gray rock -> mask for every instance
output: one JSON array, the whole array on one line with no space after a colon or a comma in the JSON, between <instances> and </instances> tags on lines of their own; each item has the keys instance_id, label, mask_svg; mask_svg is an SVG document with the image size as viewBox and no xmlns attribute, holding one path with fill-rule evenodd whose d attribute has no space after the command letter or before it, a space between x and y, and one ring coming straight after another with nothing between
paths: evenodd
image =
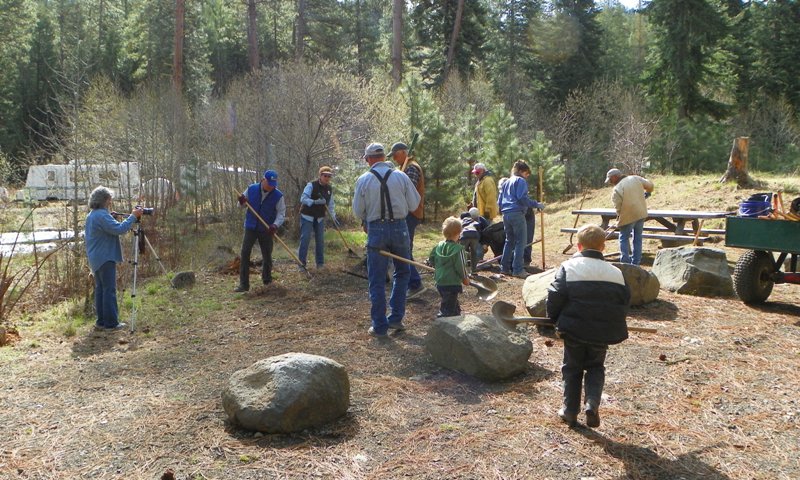
<instances>
[{"instance_id":1,"label":"gray rock","mask_svg":"<svg viewBox=\"0 0 800 480\"><path fill-rule=\"evenodd\" d=\"M731 297L735 296L732 279L729 270L725 253L722 249L703 247L688 247L683 247L663 249L659 251L653 264L652 271L657 277L663 288L677 293L712 297L716 296L725 297Z\"/></svg>"},{"instance_id":2,"label":"gray rock","mask_svg":"<svg viewBox=\"0 0 800 480\"><path fill-rule=\"evenodd\" d=\"M550 269L543 272L527 277L523 285L522 292L523 300L530 315L535 316L542 317L546 316L546 309L547 289L553 281L555 277L556 269Z\"/></svg>"},{"instance_id":3,"label":"gray rock","mask_svg":"<svg viewBox=\"0 0 800 480\"><path fill-rule=\"evenodd\" d=\"M426 338L426 348L437 364L446 368L464 373L486 381L496 381L506 379L524 372L528 366L528 360L532 352L532 344L527 335L498 327L493 317L481 317L473 315L438 318L429 329Z\"/></svg>"},{"instance_id":4,"label":"gray rock","mask_svg":"<svg viewBox=\"0 0 800 480\"><path fill-rule=\"evenodd\" d=\"M246 429L268 433L289 433L324 425L344 415L349 407L349 379L343 365L324 357L302 353L288 353L258 361L249 367L235 372L229 380L228 386L222 395L223 408L232 422Z\"/></svg>"},{"instance_id":5,"label":"gray rock","mask_svg":"<svg viewBox=\"0 0 800 480\"><path fill-rule=\"evenodd\" d=\"M657 299L660 288L660 283L658 278L655 274L635 265L614 262L613 265L621 270L625 279L631 290L631 305L635 306L642 305L653 301Z\"/></svg>"},{"instance_id":6,"label":"gray rock","mask_svg":"<svg viewBox=\"0 0 800 480\"><path fill-rule=\"evenodd\" d=\"M172 280L172 284L175 288L180 289L192 287L194 286L196 281L195 274L193 271L186 271L184 272L180 272L175 275Z\"/></svg>"}]
</instances>

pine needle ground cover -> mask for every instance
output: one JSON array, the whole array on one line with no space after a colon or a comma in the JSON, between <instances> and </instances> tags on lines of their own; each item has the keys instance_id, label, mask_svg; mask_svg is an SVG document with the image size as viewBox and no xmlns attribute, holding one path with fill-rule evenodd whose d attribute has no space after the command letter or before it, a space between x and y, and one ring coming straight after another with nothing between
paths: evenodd
<instances>
[{"instance_id":1,"label":"pine needle ground cover","mask_svg":"<svg viewBox=\"0 0 800 480\"><path fill-rule=\"evenodd\" d=\"M530 331L534 347L527 373L504 383L488 384L435 366L424 351L424 337L438 307L438 297L432 290L408 304L407 331L378 343L367 334L369 305L365 280L341 273L358 262L339 250L309 282L287 257L276 258L277 281L243 295L231 293L237 278L214 269L198 269L198 283L191 291L172 290L164 278L148 277L141 288L138 333L96 333L88 321L69 337L58 326L42 327L48 313L38 313L19 323L21 340L0 350L0 478L161 478L169 469L179 479L348 478L483 478L790 479L800 477L800 398L797 381L800 359L800 295L797 285L777 285L765 306L751 308L734 299L711 299L660 292L658 301L631 310L630 324L658 328L658 334L637 334L609 351L600 429L568 428L555 416L560 400L561 345ZM219 397L231 373L260 359L288 352L305 352L329 357L347 367L351 384L351 406L346 417L325 427L292 435L259 435L228 426ZM551 203L545 218L548 268L559 264L568 238L556 229L573 225L569 212L581 199L562 203ZM516 304L523 315L522 280L502 281L498 298ZM461 297L463 311L488 316L492 305L478 300L470 290ZM684 198L670 202L665 187L653 199L652 208L685 207ZM585 208L608 206L608 190L587 195ZM733 205L739 193L723 191L714 202ZM426 232L417 251L426 251L437 236ZM439 225L425 225L434 233Z\"/></svg>"}]
</instances>

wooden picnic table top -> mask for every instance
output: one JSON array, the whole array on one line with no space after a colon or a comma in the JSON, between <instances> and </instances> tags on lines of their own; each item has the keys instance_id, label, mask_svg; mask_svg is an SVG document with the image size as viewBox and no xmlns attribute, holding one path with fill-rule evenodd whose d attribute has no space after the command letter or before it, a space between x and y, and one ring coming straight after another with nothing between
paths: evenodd
<instances>
[{"instance_id":1,"label":"wooden picnic table top","mask_svg":"<svg viewBox=\"0 0 800 480\"><path fill-rule=\"evenodd\" d=\"M648 218L661 218L684 219L700 219L723 218L729 216L729 212L690 211L688 210L658 210L648 209ZM605 217L616 217L617 214L614 208L591 208L587 209L574 210L570 213L574 215L597 215Z\"/></svg>"}]
</instances>

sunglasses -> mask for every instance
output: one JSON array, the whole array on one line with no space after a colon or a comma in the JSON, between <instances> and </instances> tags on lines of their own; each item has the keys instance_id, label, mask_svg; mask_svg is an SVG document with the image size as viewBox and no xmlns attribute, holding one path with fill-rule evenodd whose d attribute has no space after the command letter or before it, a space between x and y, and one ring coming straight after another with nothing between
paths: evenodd
<instances>
[{"instance_id":1,"label":"sunglasses","mask_svg":"<svg viewBox=\"0 0 800 480\"><path fill-rule=\"evenodd\" d=\"M332 174L325 173L321 175L324 177L331 177L334 175Z\"/></svg>"}]
</instances>

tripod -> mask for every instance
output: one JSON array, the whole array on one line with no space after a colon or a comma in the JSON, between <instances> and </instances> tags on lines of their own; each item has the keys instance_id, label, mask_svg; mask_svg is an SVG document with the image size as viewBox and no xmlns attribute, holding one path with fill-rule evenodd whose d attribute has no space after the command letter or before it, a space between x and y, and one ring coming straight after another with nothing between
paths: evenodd
<instances>
[{"instance_id":1,"label":"tripod","mask_svg":"<svg viewBox=\"0 0 800 480\"><path fill-rule=\"evenodd\" d=\"M132 308L130 323L130 333L135 332L136 312L137 281L138 273L139 255L145 251L145 245L149 248L151 252L158 262L165 276L168 275L162 261L147 237L143 228L142 228L140 219L137 219L133 229L132 248L133 279L131 292Z\"/></svg>"}]
</instances>

